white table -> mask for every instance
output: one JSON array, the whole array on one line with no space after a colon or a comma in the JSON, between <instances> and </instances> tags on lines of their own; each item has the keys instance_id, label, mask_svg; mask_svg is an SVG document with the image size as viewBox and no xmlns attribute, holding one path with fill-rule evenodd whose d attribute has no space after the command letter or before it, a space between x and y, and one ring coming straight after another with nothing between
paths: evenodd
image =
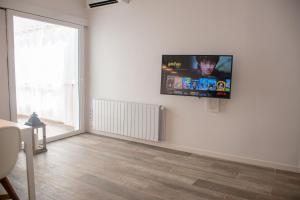
<instances>
[{"instance_id":1,"label":"white table","mask_svg":"<svg viewBox=\"0 0 300 200\"><path fill-rule=\"evenodd\" d=\"M24 148L26 156L26 164L27 174L28 188L28 192L29 200L34 200L36 199L35 190L34 171L33 161L32 134L32 128L28 126L12 122L0 119L0 128L5 127L12 127L10 126L18 127L21 131L21 138L24 143Z\"/></svg>"}]
</instances>

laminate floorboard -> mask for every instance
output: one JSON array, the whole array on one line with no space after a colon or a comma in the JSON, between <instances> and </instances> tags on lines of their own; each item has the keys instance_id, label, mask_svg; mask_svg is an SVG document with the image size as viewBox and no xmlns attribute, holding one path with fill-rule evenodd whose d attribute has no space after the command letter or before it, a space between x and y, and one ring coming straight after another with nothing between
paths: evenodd
<instances>
[{"instance_id":1,"label":"laminate floorboard","mask_svg":"<svg viewBox=\"0 0 300 200\"><path fill-rule=\"evenodd\" d=\"M34 156L37 199L42 200L300 200L300 174L279 170L248 165L196 155L188 153L126 141L88 134L79 135L48 144L48 152ZM22 200L27 200L27 184L24 152L20 153L18 161L9 178ZM4 188L0 188L1 193Z\"/></svg>"}]
</instances>

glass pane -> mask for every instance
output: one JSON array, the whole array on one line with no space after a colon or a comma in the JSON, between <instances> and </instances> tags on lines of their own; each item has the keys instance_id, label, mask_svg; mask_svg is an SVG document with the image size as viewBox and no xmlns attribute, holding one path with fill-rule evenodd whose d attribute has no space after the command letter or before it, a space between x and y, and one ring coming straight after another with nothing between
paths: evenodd
<instances>
[{"instance_id":1,"label":"glass pane","mask_svg":"<svg viewBox=\"0 0 300 200\"><path fill-rule=\"evenodd\" d=\"M25 122L33 112L36 112L42 120L46 122L47 126L47 136L52 136L74 131L79 129L79 104L78 81L78 29L68 27L39 21L20 17L14 17L14 37L15 59L16 82L17 104L18 121Z\"/></svg>"}]
</instances>

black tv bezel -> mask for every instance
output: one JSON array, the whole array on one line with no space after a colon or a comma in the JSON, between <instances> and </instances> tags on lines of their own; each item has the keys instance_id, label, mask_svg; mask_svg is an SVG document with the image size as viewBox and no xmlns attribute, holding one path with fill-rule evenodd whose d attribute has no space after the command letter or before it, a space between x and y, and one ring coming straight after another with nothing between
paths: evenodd
<instances>
[{"instance_id":1,"label":"black tv bezel","mask_svg":"<svg viewBox=\"0 0 300 200\"><path fill-rule=\"evenodd\" d=\"M209 54L203 54L199 55L195 54L189 55L191 54L183 54L185 55L179 54L163 54L162 56L161 65L160 70L161 68L161 73L160 94L164 95L181 96L188 96L202 98L208 98L225 99L231 99L232 86L232 82L233 64L233 55L227 55ZM230 56L232 59L231 66L230 81L231 79L230 88L230 92L228 97L224 97L208 96L202 96L198 95L198 96L193 95L179 94L170 94L162 93L162 81L163 83L162 71L163 57L165 56Z\"/></svg>"}]
</instances>

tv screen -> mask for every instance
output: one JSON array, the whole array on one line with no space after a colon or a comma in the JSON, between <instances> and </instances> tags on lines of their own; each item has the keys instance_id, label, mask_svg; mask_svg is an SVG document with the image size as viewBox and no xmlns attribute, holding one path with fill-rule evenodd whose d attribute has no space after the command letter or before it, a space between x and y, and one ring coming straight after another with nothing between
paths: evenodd
<instances>
[{"instance_id":1,"label":"tv screen","mask_svg":"<svg viewBox=\"0 0 300 200\"><path fill-rule=\"evenodd\" d=\"M223 98L230 99L231 91L232 73L232 69L233 55L163 55L162 58L161 90L161 94L175 95L192 96L202 97Z\"/></svg>"}]
</instances>

